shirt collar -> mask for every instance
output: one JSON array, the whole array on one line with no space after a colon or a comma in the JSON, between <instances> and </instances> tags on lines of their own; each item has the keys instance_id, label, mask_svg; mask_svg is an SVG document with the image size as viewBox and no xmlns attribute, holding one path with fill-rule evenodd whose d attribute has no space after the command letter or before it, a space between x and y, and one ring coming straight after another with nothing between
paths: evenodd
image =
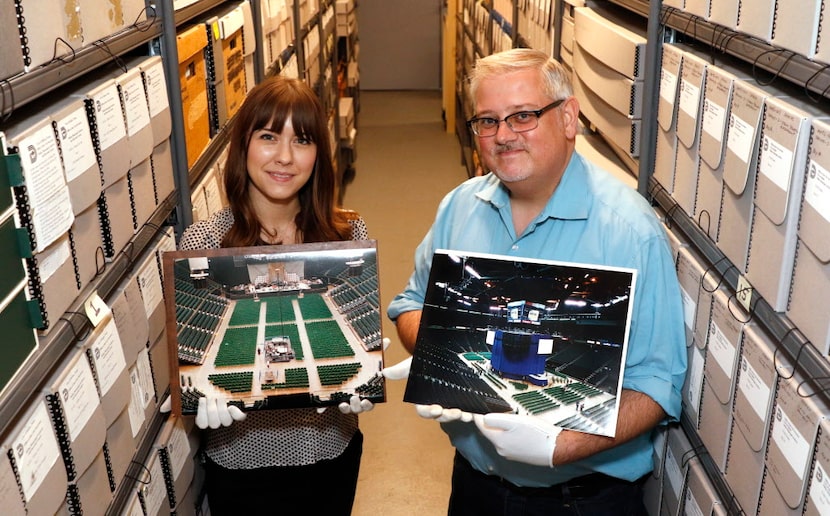
<instances>
[{"instance_id":1,"label":"shirt collar","mask_svg":"<svg viewBox=\"0 0 830 516\"><path fill-rule=\"evenodd\" d=\"M548 218L563 219L587 219L590 206L590 191L587 167L581 155L574 151L561 180L553 195L540 215L538 221ZM491 173L487 180L487 185L476 195L481 199L500 209L509 204L509 192L497 177Z\"/></svg>"}]
</instances>

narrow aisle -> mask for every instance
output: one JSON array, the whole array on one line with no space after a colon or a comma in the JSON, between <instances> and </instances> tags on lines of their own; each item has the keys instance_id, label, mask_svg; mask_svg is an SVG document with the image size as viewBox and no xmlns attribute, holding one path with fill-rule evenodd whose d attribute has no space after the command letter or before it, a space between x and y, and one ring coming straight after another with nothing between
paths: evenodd
<instances>
[{"instance_id":1,"label":"narrow aisle","mask_svg":"<svg viewBox=\"0 0 830 516\"><path fill-rule=\"evenodd\" d=\"M460 159L460 148L455 135L445 132L442 121L441 94L437 91L365 91L361 93L358 123L356 175L345 189L343 206L360 212L366 221L370 237L378 240L383 333L393 341L385 355L386 364L394 364L408 356L399 343L394 326L385 316L385 307L404 286L411 272L414 251L432 222L438 203L447 192L468 177ZM453 450L437 423L419 418L412 404L402 403L405 381L391 382L387 383L387 402L360 417L360 426L365 436L364 451L353 514L357 516L372 515L397 516L420 514L427 516L446 514Z\"/></svg>"}]
</instances>

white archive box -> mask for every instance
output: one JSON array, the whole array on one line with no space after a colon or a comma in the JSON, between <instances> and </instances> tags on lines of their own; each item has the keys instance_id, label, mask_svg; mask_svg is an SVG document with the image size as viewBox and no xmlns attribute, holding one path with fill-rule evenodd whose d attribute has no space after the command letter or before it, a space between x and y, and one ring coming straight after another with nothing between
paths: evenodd
<instances>
[{"instance_id":1,"label":"white archive box","mask_svg":"<svg viewBox=\"0 0 830 516\"><path fill-rule=\"evenodd\" d=\"M64 443L61 450L67 469L69 482L74 480L89 467L97 454L102 450L106 435L106 424L91 366L85 352L76 350L68 360L63 363L61 369L47 381L44 397L50 410L55 432L60 442Z\"/></svg>"},{"instance_id":2,"label":"white archive box","mask_svg":"<svg viewBox=\"0 0 830 516\"><path fill-rule=\"evenodd\" d=\"M674 189L674 179L677 148L677 140L676 129L677 125L679 80L682 67L684 52L678 46L670 44L663 44L662 51L660 86L657 117L658 124L655 163L653 176L670 195Z\"/></svg>"},{"instance_id":3,"label":"white archive box","mask_svg":"<svg viewBox=\"0 0 830 516\"><path fill-rule=\"evenodd\" d=\"M820 395L816 395L815 387L798 373L788 378L780 378L766 458L766 473L768 477L764 485L760 508L762 514L771 514L770 509L780 511L774 514L790 514L797 515L802 513L815 446L821 421L826 420L830 409Z\"/></svg>"},{"instance_id":4,"label":"white archive box","mask_svg":"<svg viewBox=\"0 0 830 516\"><path fill-rule=\"evenodd\" d=\"M724 168L729 112L734 82L738 80L746 80L747 76L739 70L725 64L716 66L708 66L707 77L704 89L701 126L699 141L699 164L697 194L695 202L695 217L699 225L715 243L719 234L723 191L723 166Z\"/></svg>"},{"instance_id":5,"label":"white archive box","mask_svg":"<svg viewBox=\"0 0 830 516\"><path fill-rule=\"evenodd\" d=\"M105 189L99 202L105 254L107 258L112 258L122 251L134 235L132 202L131 204L128 178L126 174Z\"/></svg>"},{"instance_id":6,"label":"white archive box","mask_svg":"<svg viewBox=\"0 0 830 516\"><path fill-rule=\"evenodd\" d=\"M717 242L718 247L724 254L741 272L745 274L754 206L753 199L755 188L758 151L765 104L764 101L770 93L748 82L736 80L733 89L723 169L724 186L720 229Z\"/></svg>"},{"instance_id":7,"label":"white archive box","mask_svg":"<svg viewBox=\"0 0 830 516\"><path fill-rule=\"evenodd\" d=\"M643 81L630 79L612 69L591 55L578 44L575 44L573 54L573 65L574 71L587 87L623 115L636 119L642 118L642 99L644 85Z\"/></svg>"},{"instance_id":8,"label":"white archive box","mask_svg":"<svg viewBox=\"0 0 830 516\"><path fill-rule=\"evenodd\" d=\"M89 45L98 40L105 38L139 22L146 20L146 8L144 0L123 0L103 2L95 0L77 0L72 3L77 5L80 14L84 45Z\"/></svg>"},{"instance_id":9,"label":"white archive box","mask_svg":"<svg viewBox=\"0 0 830 516\"><path fill-rule=\"evenodd\" d=\"M77 491L77 499L69 499L65 508L68 515L82 514L86 516L104 516L107 512L108 506L113 496L110 486L107 465L107 459L103 449L99 449L94 455L91 463L86 470L79 472L79 477L69 488Z\"/></svg>"},{"instance_id":10,"label":"white archive box","mask_svg":"<svg viewBox=\"0 0 830 516\"><path fill-rule=\"evenodd\" d=\"M686 487L683 499L684 509L684 514L689 515L713 515L717 507L722 507L721 500L701 463L697 461L690 464L687 479Z\"/></svg>"},{"instance_id":11,"label":"white archive box","mask_svg":"<svg viewBox=\"0 0 830 516\"><path fill-rule=\"evenodd\" d=\"M141 351L147 348L149 339L149 326L145 311L136 309L142 303L141 294L136 275L132 274L127 276L117 287L111 298L110 305L124 352L126 363L133 363Z\"/></svg>"},{"instance_id":12,"label":"white archive box","mask_svg":"<svg viewBox=\"0 0 830 516\"><path fill-rule=\"evenodd\" d=\"M673 425L669 427L663 473L663 492L661 508L661 514L670 515L677 515L682 505L683 497L686 488L688 471L691 464L699 463L697 452L692 446L680 425Z\"/></svg>"},{"instance_id":13,"label":"white archive box","mask_svg":"<svg viewBox=\"0 0 830 516\"><path fill-rule=\"evenodd\" d=\"M133 228L134 232L138 232L151 218L157 207L154 192L154 187L151 158L148 157L133 167L128 174L128 184L130 191L130 202L133 218Z\"/></svg>"},{"instance_id":14,"label":"white archive box","mask_svg":"<svg viewBox=\"0 0 830 516\"><path fill-rule=\"evenodd\" d=\"M21 24L26 33L27 44L24 48L24 56L25 70L29 71L51 61L55 57L59 58L72 52L72 48L79 48L83 45L80 13L74 9L67 9L64 0L21 0L16 2L20 14Z\"/></svg>"},{"instance_id":15,"label":"white archive box","mask_svg":"<svg viewBox=\"0 0 830 516\"><path fill-rule=\"evenodd\" d=\"M644 64L646 41L644 20L639 17L630 17L609 9L597 6L577 8L574 13L574 33L575 43L595 58L617 72L633 80L643 80Z\"/></svg>"},{"instance_id":16,"label":"white archive box","mask_svg":"<svg viewBox=\"0 0 830 516\"><path fill-rule=\"evenodd\" d=\"M822 0L801 0L796 8L791 8L779 0L775 13L771 42L775 46L790 50L811 59L815 57L820 44L820 28L823 24L824 16L830 13L826 2Z\"/></svg>"},{"instance_id":17,"label":"white archive box","mask_svg":"<svg viewBox=\"0 0 830 516\"><path fill-rule=\"evenodd\" d=\"M74 258L79 290L83 290L106 266L105 259L103 233L97 203L95 203L76 216L69 233L74 245Z\"/></svg>"},{"instance_id":18,"label":"white archive box","mask_svg":"<svg viewBox=\"0 0 830 516\"><path fill-rule=\"evenodd\" d=\"M167 140L171 132L172 125L166 81L161 56L152 56L137 61L132 64L141 70L146 92L154 147Z\"/></svg>"},{"instance_id":19,"label":"white archive box","mask_svg":"<svg viewBox=\"0 0 830 516\"><path fill-rule=\"evenodd\" d=\"M684 46L684 55L680 78L676 132L678 142L672 196L678 204L689 216L694 218L696 214L695 207L698 180L699 160L699 139L701 130L703 94L709 62L692 49Z\"/></svg>"},{"instance_id":20,"label":"white archive box","mask_svg":"<svg viewBox=\"0 0 830 516\"><path fill-rule=\"evenodd\" d=\"M655 428L652 434L652 456L653 468L643 485L643 501L648 514L656 515L660 514L662 502L663 477L665 470L665 463L669 426L667 425L662 425Z\"/></svg>"},{"instance_id":21,"label":"white archive box","mask_svg":"<svg viewBox=\"0 0 830 516\"><path fill-rule=\"evenodd\" d=\"M738 31L745 33L767 42L771 40L776 8L778 0L741 0L739 10L738 23L737 27Z\"/></svg>"},{"instance_id":22,"label":"white archive box","mask_svg":"<svg viewBox=\"0 0 830 516\"><path fill-rule=\"evenodd\" d=\"M812 125L807 169L798 230L795 264L787 314L792 321L814 346L826 356L830 352L830 315L827 310L830 300L830 222L830 155L827 151L830 146L830 122L814 120Z\"/></svg>"},{"instance_id":23,"label":"white archive box","mask_svg":"<svg viewBox=\"0 0 830 516\"><path fill-rule=\"evenodd\" d=\"M88 119L86 105L82 99L76 98L67 98L55 105L51 115L51 119L57 135L71 202L74 214L78 216L96 202L101 193L101 172L98 165Z\"/></svg>"},{"instance_id":24,"label":"white archive box","mask_svg":"<svg viewBox=\"0 0 830 516\"><path fill-rule=\"evenodd\" d=\"M3 444L4 448L9 450L8 456L18 482L19 492L22 497L28 514L55 514L65 502L68 481L66 468L61 458L60 444L53 430L48 407L44 399L31 404L5 438Z\"/></svg>"},{"instance_id":25,"label":"white archive box","mask_svg":"<svg viewBox=\"0 0 830 516\"><path fill-rule=\"evenodd\" d=\"M128 143L129 167L133 168L148 158L152 152L154 145L154 138L143 76L138 66L133 66L124 73L114 78L119 92L123 110Z\"/></svg>"},{"instance_id":26,"label":"white archive box","mask_svg":"<svg viewBox=\"0 0 830 516\"><path fill-rule=\"evenodd\" d=\"M753 320L743 326L743 333L737 383L734 396L732 438L728 453L725 477L739 503L748 514L755 514L761 490L764 471L764 462L767 446L772 410L778 384L778 372L775 368L780 364L783 374L788 374L786 360L775 351L776 345Z\"/></svg>"},{"instance_id":27,"label":"white archive box","mask_svg":"<svg viewBox=\"0 0 830 516\"><path fill-rule=\"evenodd\" d=\"M755 205L747 264L747 279L775 311L785 312L793 272L798 223L810 135L811 121L820 118L827 119L827 114L818 112L815 105L809 105L792 98L785 99L767 98L758 161L758 172L756 180Z\"/></svg>"},{"instance_id":28,"label":"white archive box","mask_svg":"<svg viewBox=\"0 0 830 516\"><path fill-rule=\"evenodd\" d=\"M701 439L714 462L723 473L726 469L727 455L732 429L734 391L737 383L738 368L744 324L749 320L749 315L741 308L727 289L719 288L714 295L706 356L704 366L704 381L699 433Z\"/></svg>"},{"instance_id":29,"label":"white archive box","mask_svg":"<svg viewBox=\"0 0 830 516\"><path fill-rule=\"evenodd\" d=\"M711 0L709 19L710 22L735 30L737 29L740 0Z\"/></svg>"},{"instance_id":30,"label":"white archive box","mask_svg":"<svg viewBox=\"0 0 830 516\"><path fill-rule=\"evenodd\" d=\"M830 510L830 421L822 420L820 426L820 431L816 446L813 465L808 488L808 493L805 505L804 516L819 516L828 514Z\"/></svg>"},{"instance_id":31,"label":"white archive box","mask_svg":"<svg viewBox=\"0 0 830 516\"><path fill-rule=\"evenodd\" d=\"M580 110L588 119L606 138L611 144L633 158L639 155L642 125L641 120L631 119L617 111L586 86L578 76L573 77L574 93L579 101Z\"/></svg>"},{"instance_id":32,"label":"white archive box","mask_svg":"<svg viewBox=\"0 0 830 516\"><path fill-rule=\"evenodd\" d=\"M686 0L685 2L684 11L691 14L699 17L705 20L709 20L711 9L711 2L714 0Z\"/></svg>"},{"instance_id":33,"label":"white archive box","mask_svg":"<svg viewBox=\"0 0 830 516\"><path fill-rule=\"evenodd\" d=\"M111 425L127 405L130 399L130 383L123 349L115 322L109 312L94 329L81 348L87 355L91 364L107 427ZM110 311L101 300L94 303L100 306L102 313Z\"/></svg>"}]
</instances>

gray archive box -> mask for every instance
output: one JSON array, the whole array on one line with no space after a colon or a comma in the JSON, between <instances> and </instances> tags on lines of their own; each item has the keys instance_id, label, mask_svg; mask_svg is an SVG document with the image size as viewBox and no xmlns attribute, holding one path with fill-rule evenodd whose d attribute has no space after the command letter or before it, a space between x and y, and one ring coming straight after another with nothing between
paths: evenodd
<instances>
[{"instance_id":1,"label":"gray archive box","mask_svg":"<svg viewBox=\"0 0 830 516\"><path fill-rule=\"evenodd\" d=\"M785 312L793 272L800 205L802 195L812 119L821 117L828 118L826 114L816 112L814 107L791 98L785 99L767 98L758 161L758 172L756 180L755 209L750 238L750 249L747 262L747 279L775 311Z\"/></svg>"},{"instance_id":2,"label":"gray archive box","mask_svg":"<svg viewBox=\"0 0 830 516\"><path fill-rule=\"evenodd\" d=\"M771 40L774 23L774 18L778 0L741 0L737 27L738 31L745 33L767 42Z\"/></svg>"},{"instance_id":3,"label":"gray archive box","mask_svg":"<svg viewBox=\"0 0 830 516\"><path fill-rule=\"evenodd\" d=\"M800 217L794 270L787 315L812 344L826 356L830 352L830 315L826 309L830 304L830 216L830 155L830 123L814 120L812 126L807 168Z\"/></svg>"},{"instance_id":4,"label":"gray archive box","mask_svg":"<svg viewBox=\"0 0 830 516\"><path fill-rule=\"evenodd\" d=\"M686 487L683 498L684 514L690 515L694 514L709 515L713 514L717 507L722 507L721 500L702 465L698 460L689 465Z\"/></svg>"},{"instance_id":5,"label":"gray archive box","mask_svg":"<svg viewBox=\"0 0 830 516\"><path fill-rule=\"evenodd\" d=\"M103 232L97 203L94 203L81 213L77 214L70 230L70 236L74 243L74 256L80 291L84 289L106 266Z\"/></svg>"},{"instance_id":6,"label":"gray archive box","mask_svg":"<svg viewBox=\"0 0 830 516\"><path fill-rule=\"evenodd\" d=\"M669 428L667 438L666 455L664 466L661 514L670 515L678 515L682 505L684 492L686 488L688 471L691 464L698 463L697 453L692 447L682 428L678 425L674 425Z\"/></svg>"},{"instance_id":7,"label":"gray archive box","mask_svg":"<svg viewBox=\"0 0 830 516\"><path fill-rule=\"evenodd\" d=\"M661 72L657 119L658 124L655 163L653 176L670 195L674 189L674 179L677 149L677 136L676 132L678 108L678 92L684 52L675 45L665 44L662 48Z\"/></svg>"},{"instance_id":8,"label":"gray archive box","mask_svg":"<svg viewBox=\"0 0 830 516\"><path fill-rule=\"evenodd\" d=\"M826 514L830 511L830 475L830 440L830 421L822 420L820 427L820 433L817 441L812 470L809 482L807 498L805 502L804 516L820 516Z\"/></svg>"},{"instance_id":9,"label":"gray archive box","mask_svg":"<svg viewBox=\"0 0 830 516\"><path fill-rule=\"evenodd\" d=\"M114 320L110 315L98 325L87 339L82 349L86 352L93 370L107 427L111 425L128 404L130 399L130 384L127 372L123 349Z\"/></svg>"},{"instance_id":10,"label":"gray archive box","mask_svg":"<svg viewBox=\"0 0 830 516\"><path fill-rule=\"evenodd\" d=\"M73 211L76 216L95 204L101 193L101 173L97 161L85 103L82 99L70 97L57 106L52 114L51 119L57 134Z\"/></svg>"},{"instance_id":11,"label":"gray archive box","mask_svg":"<svg viewBox=\"0 0 830 516\"><path fill-rule=\"evenodd\" d=\"M0 505L8 516L25 516L26 512L11 463L8 456L8 450L4 447L0 445Z\"/></svg>"},{"instance_id":12,"label":"gray archive box","mask_svg":"<svg viewBox=\"0 0 830 516\"><path fill-rule=\"evenodd\" d=\"M704 89L708 64L707 60L699 56L688 47L683 47L684 55L680 79L676 133L678 142L672 196L681 208L691 217L696 216L695 203L697 190L699 158L698 152Z\"/></svg>"}]
</instances>

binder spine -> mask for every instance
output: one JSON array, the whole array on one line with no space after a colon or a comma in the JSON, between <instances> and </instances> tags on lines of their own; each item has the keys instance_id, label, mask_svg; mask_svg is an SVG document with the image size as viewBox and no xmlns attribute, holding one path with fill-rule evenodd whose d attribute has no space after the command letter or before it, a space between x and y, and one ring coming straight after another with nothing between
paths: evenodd
<instances>
[{"instance_id":1,"label":"binder spine","mask_svg":"<svg viewBox=\"0 0 830 516\"><path fill-rule=\"evenodd\" d=\"M165 446L159 450L159 456L162 466L165 484L167 490L168 498L171 509L175 509L178 503L176 499L175 487L172 475L172 469L167 448Z\"/></svg>"},{"instance_id":2,"label":"binder spine","mask_svg":"<svg viewBox=\"0 0 830 516\"><path fill-rule=\"evenodd\" d=\"M23 62L26 69L31 65L32 59L31 61L30 51L28 43L28 38L26 34L24 11L21 0L14 0L15 9L17 18L17 22L22 54Z\"/></svg>"},{"instance_id":3,"label":"binder spine","mask_svg":"<svg viewBox=\"0 0 830 516\"><path fill-rule=\"evenodd\" d=\"M10 448L7 453L12 469L17 485L20 496L25 506L27 505L25 494L23 490L18 467L15 460L13 451Z\"/></svg>"},{"instance_id":4,"label":"binder spine","mask_svg":"<svg viewBox=\"0 0 830 516\"><path fill-rule=\"evenodd\" d=\"M73 516L79 516L83 514L79 490L78 486L74 483L70 483L67 488L66 499L66 507L69 514Z\"/></svg>"},{"instance_id":5,"label":"binder spine","mask_svg":"<svg viewBox=\"0 0 830 516\"><path fill-rule=\"evenodd\" d=\"M71 482L75 480L77 476L76 468L74 464L68 431L61 402L59 393L51 393L46 395L47 402L51 419L54 427L55 433L58 438L61 454L63 457L68 479Z\"/></svg>"},{"instance_id":6,"label":"binder spine","mask_svg":"<svg viewBox=\"0 0 830 516\"><path fill-rule=\"evenodd\" d=\"M111 259L115 256L114 245L112 238L112 227L109 218L109 210L106 198L105 193L102 193L97 202L98 213L102 231L102 238L104 245L104 254L107 259Z\"/></svg>"},{"instance_id":7,"label":"binder spine","mask_svg":"<svg viewBox=\"0 0 830 516\"><path fill-rule=\"evenodd\" d=\"M153 155L151 153L150 160L151 174L153 187L154 201L156 206L160 205L161 201L159 198L158 186L156 178L156 173L155 160Z\"/></svg>"},{"instance_id":8,"label":"binder spine","mask_svg":"<svg viewBox=\"0 0 830 516\"><path fill-rule=\"evenodd\" d=\"M90 130L91 139L92 139L96 157L96 161L98 166L101 184L103 187L104 183L104 178L103 163L101 154L100 141L94 107L94 102L90 99L85 99L84 102Z\"/></svg>"},{"instance_id":9,"label":"binder spine","mask_svg":"<svg viewBox=\"0 0 830 516\"><path fill-rule=\"evenodd\" d=\"M778 2L774 2L772 22L771 35L771 39L774 39L776 35L777 22L778 18L779 7Z\"/></svg>"},{"instance_id":10,"label":"binder spine","mask_svg":"<svg viewBox=\"0 0 830 516\"><path fill-rule=\"evenodd\" d=\"M132 170L127 175L127 182L131 208L131 214L132 224L134 232L138 231L139 228L138 219L135 207L137 202L134 190L134 186Z\"/></svg>"},{"instance_id":11,"label":"binder spine","mask_svg":"<svg viewBox=\"0 0 830 516\"><path fill-rule=\"evenodd\" d=\"M108 482L111 492L115 493L117 485L114 472L113 467L111 456L109 449L109 443L105 441L103 448L104 458L107 472Z\"/></svg>"},{"instance_id":12,"label":"binder spine","mask_svg":"<svg viewBox=\"0 0 830 516\"><path fill-rule=\"evenodd\" d=\"M12 188L20 224L25 230L27 237L29 249L27 251L25 260L27 272L27 280L29 292L32 300L36 300L42 324L36 325L39 329L47 330L50 327L43 294L42 282L40 276L37 259L32 253L36 246L36 238L30 211L28 195L25 186L15 186Z\"/></svg>"},{"instance_id":13,"label":"binder spine","mask_svg":"<svg viewBox=\"0 0 830 516\"><path fill-rule=\"evenodd\" d=\"M71 252L74 267L74 271L77 289L79 290L83 287L80 275L80 271L78 265L77 252L77 248L75 238L75 231L71 228L68 233Z\"/></svg>"},{"instance_id":14,"label":"binder spine","mask_svg":"<svg viewBox=\"0 0 830 516\"><path fill-rule=\"evenodd\" d=\"M206 22L205 27L207 34L208 43L204 50L204 54L206 66L206 78L208 98L210 129L211 136L215 135L219 130L219 123L217 93L216 88L216 66L215 61L216 57L213 48L214 38L211 24Z\"/></svg>"},{"instance_id":15,"label":"binder spine","mask_svg":"<svg viewBox=\"0 0 830 516\"><path fill-rule=\"evenodd\" d=\"M818 22L817 34L816 43L814 50L817 55L820 51L821 47L821 41L826 3L824 0L822 0L820 7L820 14Z\"/></svg>"}]
</instances>

